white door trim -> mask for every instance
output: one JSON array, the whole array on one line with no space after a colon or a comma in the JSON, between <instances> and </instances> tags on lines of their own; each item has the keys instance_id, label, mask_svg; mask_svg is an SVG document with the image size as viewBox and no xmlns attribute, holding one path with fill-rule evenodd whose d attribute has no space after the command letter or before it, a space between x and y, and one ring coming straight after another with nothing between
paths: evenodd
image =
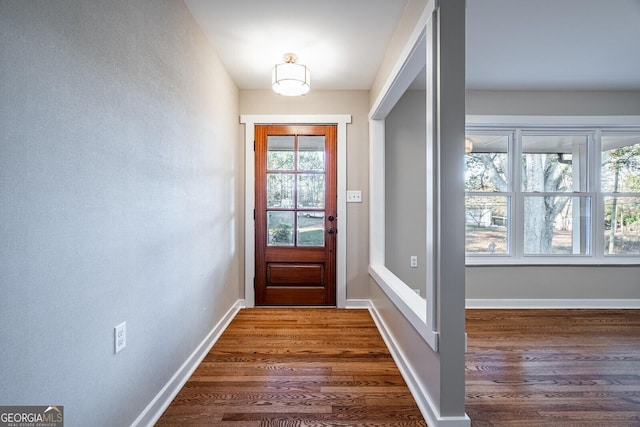
<instances>
[{"instance_id":1,"label":"white door trim","mask_svg":"<svg viewBox=\"0 0 640 427\"><path fill-rule=\"evenodd\" d=\"M346 131L346 125L351 123L351 115L240 115L240 123L245 124L245 291L244 295L245 307L255 307L254 277L255 273L255 235L254 220L255 198L255 167L254 156L255 124L328 124L337 125L337 216L338 222L336 268L336 304L338 308L346 308L346 242L347 230L346 199L346 146L347 142Z\"/></svg>"}]
</instances>

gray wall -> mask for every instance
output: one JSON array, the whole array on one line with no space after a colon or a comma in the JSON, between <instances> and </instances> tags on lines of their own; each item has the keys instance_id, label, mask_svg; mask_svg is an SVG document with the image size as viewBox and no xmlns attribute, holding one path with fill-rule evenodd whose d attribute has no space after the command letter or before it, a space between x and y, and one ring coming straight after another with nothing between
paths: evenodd
<instances>
[{"instance_id":1,"label":"gray wall","mask_svg":"<svg viewBox=\"0 0 640 427\"><path fill-rule=\"evenodd\" d=\"M426 168L426 92L410 90L406 92L386 118L385 125L385 259L386 267L390 270L411 288L420 290L421 297L426 297ZM410 258L413 254L418 257L418 268L410 268Z\"/></svg>"},{"instance_id":2,"label":"gray wall","mask_svg":"<svg viewBox=\"0 0 640 427\"><path fill-rule=\"evenodd\" d=\"M466 271L466 299L487 299L491 300L512 299L640 299L640 266L467 266ZM472 115L525 115L586 116L621 116L640 115L640 92L570 92L466 91L466 113Z\"/></svg>"},{"instance_id":3,"label":"gray wall","mask_svg":"<svg viewBox=\"0 0 640 427\"><path fill-rule=\"evenodd\" d=\"M466 113L472 115L530 115L553 116L611 116L640 115L640 91L487 91L467 90L466 95Z\"/></svg>"},{"instance_id":4,"label":"gray wall","mask_svg":"<svg viewBox=\"0 0 640 427\"><path fill-rule=\"evenodd\" d=\"M182 2L170 0L78 0L0 1L0 378L0 405L65 405L66 426L130 425L240 296L240 265L236 210L241 206L236 165L239 158L238 91ZM113 326L126 320L128 346L116 356L113 350Z\"/></svg>"},{"instance_id":5,"label":"gray wall","mask_svg":"<svg viewBox=\"0 0 640 427\"><path fill-rule=\"evenodd\" d=\"M466 295L468 299L487 299L491 300L522 299L640 299L640 267L634 266L509 266L466 267L467 275L467 290Z\"/></svg>"}]
</instances>

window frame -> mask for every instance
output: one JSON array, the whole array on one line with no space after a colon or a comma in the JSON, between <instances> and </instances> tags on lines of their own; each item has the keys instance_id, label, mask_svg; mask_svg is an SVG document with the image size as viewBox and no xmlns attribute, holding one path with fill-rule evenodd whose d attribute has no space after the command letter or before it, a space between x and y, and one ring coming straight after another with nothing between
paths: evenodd
<instances>
[{"instance_id":1,"label":"window frame","mask_svg":"<svg viewBox=\"0 0 640 427\"><path fill-rule=\"evenodd\" d=\"M612 195L640 197L640 193L613 193L600 191L601 179L602 137L613 135L640 135L640 117L610 118L599 118L603 122L597 123L597 118L586 118L566 117L563 124L562 117L523 117L508 117L471 116L467 116L466 136L488 134L511 134L508 150L508 192L465 192L465 196L506 196L508 204L507 237L510 252L506 254L465 254L466 265L631 265L640 263L640 257L636 254L605 254L604 239L604 229L605 198ZM539 196L557 196L580 197L590 201L586 212L589 216L585 238L589 246L586 254L524 254L524 202L527 196ZM586 179L579 191L553 192L524 192L522 188L522 138L529 135L553 136L572 135L587 137L586 148L579 158L581 162L586 162Z\"/></svg>"},{"instance_id":2,"label":"window frame","mask_svg":"<svg viewBox=\"0 0 640 427\"><path fill-rule=\"evenodd\" d=\"M507 166L506 175L507 187L506 191L465 191L465 197L488 197L492 196L499 197L504 197L506 200L506 207L507 213L513 215L514 199L514 173L515 173L513 160L514 142L516 138L514 130L509 128L495 127L487 128L474 129L473 135L488 136L504 136L508 138L507 147ZM507 253L499 254L480 254L466 255L475 258L482 258L487 257L492 259L499 258L507 258L512 257L516 242L514 241L515 233L513 232L514 224L512 220L507 220ZM469 135L469 128L467 127L466 135Z\"/></svg>"}]
</instances>

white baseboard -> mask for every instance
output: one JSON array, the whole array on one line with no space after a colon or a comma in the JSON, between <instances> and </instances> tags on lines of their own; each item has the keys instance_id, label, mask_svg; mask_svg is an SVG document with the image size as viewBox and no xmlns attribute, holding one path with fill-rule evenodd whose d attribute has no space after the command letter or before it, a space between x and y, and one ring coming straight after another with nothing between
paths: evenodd
<instances>
[{"instance_id":1,"label":"white baseboard","mask_svg":"<svg viewBox=\"0 0 640 427\"><path fill-rule=\"evenodd\" d=\"M369 310L376 325L384 341L410 390L411 393L428 425L434 427L470 427L470 419L466 414L462 417L441 417L438 409L427 392L421 385L417 375L415 373L400 346L394 338L392 333L388 328L374 305L371 302Z\"/></svg>"},{"instance_id":2,"label":"white baseboard","mask_svg":"<svg viewBox=\"0 0 640 427\"><path fill-rule=\"evenodd\" d=\"M368 299L347 299L346 301L345 308L348 309L369 309L371 306L371 301Z\"/></svg>"},{"instance_id":3,"label":"white baseboard","mask_svg":"<svg viewBox=\"0 0 640 427\"><path fill-rule=\"evenodd\" d=\"M640 309L640 299L466 299L466 308L473 309Z\"/></svg>"},{"instance_id":4,"label":"white baseboard","mask_svg":"<svg viewBox=\"0 0 640 427\"><path fill-rule=\"evenodd\" d=\"M225 314L188 358L159 392L132 424L131 427L144 426L153 426L161 416L216 342L232 320L244 304L244 300L238 300Z\"/></svg>"}]
</instances>

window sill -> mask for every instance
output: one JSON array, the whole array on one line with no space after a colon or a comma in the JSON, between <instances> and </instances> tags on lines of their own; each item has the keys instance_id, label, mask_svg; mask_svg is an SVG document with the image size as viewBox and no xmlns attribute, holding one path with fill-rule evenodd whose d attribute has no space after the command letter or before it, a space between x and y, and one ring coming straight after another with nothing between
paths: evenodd
<instances>
[{"instance_id":1,"label":"window sill","mask_svg":"<svg viewBox=\"0 0 640 427\"><path fill-rule=\"evenodd\" d=\"M628 256L618 256L614 258L598 258L587 256L565 257L526 257L522 258L504 257L467 257L465 263L466 267L478 267L489 266L493 267L506 266L596 266L600 267L631 266L636 266L640 267L640 257L636 255L630 255Z\"/></svg>"}]
</instances>

